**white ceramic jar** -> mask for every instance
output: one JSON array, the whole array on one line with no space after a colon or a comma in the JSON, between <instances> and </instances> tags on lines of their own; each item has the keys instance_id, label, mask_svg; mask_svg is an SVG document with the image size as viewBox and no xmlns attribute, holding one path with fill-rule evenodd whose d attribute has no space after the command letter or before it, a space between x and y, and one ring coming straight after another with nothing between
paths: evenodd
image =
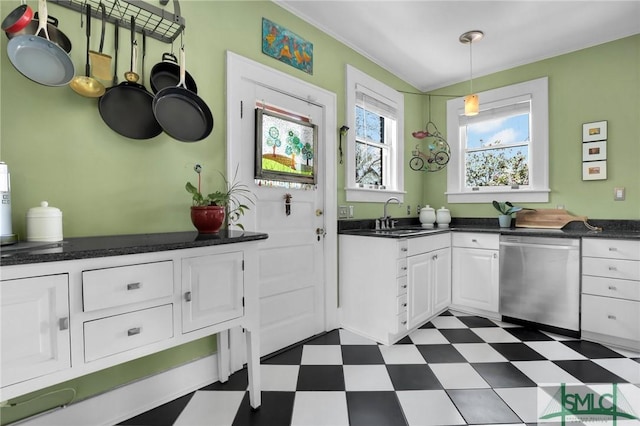
<instances>
[{"instance_id":1,"label":"white ceramic jar","mask_svg":"<svg viewBox=\"0 0 640 426\"><path fill-rule=\"evenodd\" d=\"M420 210L419 219L421 223L423 228L433 228L436 220L436 215L434 209L428 205Z\"/></svg>"},{"instance_id":2,"label":"white ceramic jar","mask_svg":"<svg viewBox=\"0 0 640 426\"><path fill-rule=\"evenodd\" d=\"M46 201L42 201L39 207L30 208L26 215L27 241L34 242L57 242L63 240L62 223L62 213L60 209L54 207L50 207Z\"/></svg>"},{"instance_id":3,"label":"white ceramic jar","mask_svg":"<svg viewBox=\"0 0 640 426\"><path fill-rule=\"evenodd\" d=\"M450 223L451 223L451 216L450 211L443 206L441 208L437 210L436 215L436 220L438 227L447 228L448 228Z\"/></svg>"}]
</instances>

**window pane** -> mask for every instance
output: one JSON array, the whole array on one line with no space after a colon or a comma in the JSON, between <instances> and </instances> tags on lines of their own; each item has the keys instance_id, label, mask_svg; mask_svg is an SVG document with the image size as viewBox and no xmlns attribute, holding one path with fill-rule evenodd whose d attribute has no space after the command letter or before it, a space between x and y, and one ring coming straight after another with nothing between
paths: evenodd
<instances>
[{"instance_id":1,"label":"window pane","mask_svg":"<svg viewBox=\"0 0 640 426\"><path fill-rule=\"evenodd\" d=\"M384 118L376 113L366 110L359 106L356 106L356 137L362 139L379 143L384 143Z\"/></svg>"},{"instance_id":2,"label":"window pane","mask_svg":"<svg viewBox=\"0 0 640 426\"><path fill-rule=\"evenodd\" d=\"M360 142L356 142L356 183L376 185L382 185L382 148L376 147Z\"/></svg>"},{"instance_id":3,"label":"window pane","mask_svg":"<svg viewBox=\"0 0 640 426\"><path fill-rule=\"evenodd\" d=\"M494 186L525 185L529 185L529 158L527 145L518 147L491 149L467 153L465 161L466 167L466 186L471 187Z\"/></svg>"},{"instance_id":4,"label":"window pane","mask_svg":"<svg viewBox=\"0 0 640 426\"><path fill-rule=\"evenodd\" d=\"M466 128L467 149L473 149L520 142L529 141L529 113L477 122L469 125Z\"/></svg>"}]
</instances>

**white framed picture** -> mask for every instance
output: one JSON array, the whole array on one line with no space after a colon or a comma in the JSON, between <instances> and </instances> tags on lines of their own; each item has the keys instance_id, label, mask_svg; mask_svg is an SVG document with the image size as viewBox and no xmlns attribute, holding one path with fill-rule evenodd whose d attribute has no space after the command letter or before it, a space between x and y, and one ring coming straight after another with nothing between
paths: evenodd
<instances>
[{"instance_id":1,"label":"white framed picture","mask_svg":"<svg viewBox=\"0 0 640 426\"><path fill-rule=\"evenodd\" d=\"M583 143L583 154L582 161L592 161L607 160L607 141L597 141L595 142L589 142Z\"/></svg>"},{"instance_id":2,"label":"white framed picture","mask_svg":"<svg viewBox=\"0 0 640 426\"><path fill-rule=\"evenodd\" d=\"M603 121L586 123L583 124L583 136L582 141L584 142L599 141L607 139L607 120Z\"/></svg>"},{"instance_id":3,"label":"white framed picture","mask_svg":"<svg viewBox=\"0 0 640 426\"><path fill-rule=\"evenodd\" d=\"M603 180L607 179L607 169L606 160L602 161L597 161L583 162L583 180Z\"/></svg>"}]
</instances>

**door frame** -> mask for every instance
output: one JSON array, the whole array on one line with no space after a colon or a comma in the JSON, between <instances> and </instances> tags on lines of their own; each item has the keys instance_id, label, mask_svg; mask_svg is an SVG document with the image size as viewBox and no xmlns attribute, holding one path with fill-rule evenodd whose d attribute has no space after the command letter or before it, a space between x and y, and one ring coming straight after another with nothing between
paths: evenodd
<instances>
[{"instance_id":1,"label":"door frame","mask_svg":"<svg viewBox=\"0 0 640 426\"><path fill-rule=\"evenodd\" d=\"M233 142L241 137L241 120L239 114L232 112L237 110L241 100L240 90L233 89L241 87L243 81L250 81L262 86L318 106L323 109L324 134L325 138L323 149L325 169L321 175L324 179L323 188L325 227L326 234L324 240L324 328L326 332L339 327L338 313L337 212L337 178L336 161L337 125L337 99L336 94L287 74L227 50L226 55L226 168L228 172L234 170L237 160L242 154L238 144ZM247 111L253 111L252 105Z\"/></svg>"}]
</instances>

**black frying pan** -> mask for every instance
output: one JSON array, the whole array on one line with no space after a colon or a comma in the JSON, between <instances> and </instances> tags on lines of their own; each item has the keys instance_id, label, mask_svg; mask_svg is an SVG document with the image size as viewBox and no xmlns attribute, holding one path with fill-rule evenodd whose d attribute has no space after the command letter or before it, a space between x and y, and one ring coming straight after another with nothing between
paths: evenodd
<instances>
[{"instance_id":1,"label":"black frying pan","mask_svg":"<svg viewBox=\"0 0 640 426\"><path fill-rule=\"evenodd\" d=\"M150 82L150 86L153 93L155 93L167 87L178 86L180 79L180 68L176 56L171 53L164 53L162 56L162 61L154 65L151 71ZM197 93L197 86L195 81L188 71L185 71L185 87L195 93Z\"/></svg>"},{"instance_id":2,"label":"black frying pan","mask_svg":"<svg viewBox=\"0 0 640 426\"><path fill-rule=\"evenodd\" d=\"M185 59L184 48L181 48L180 81L177 86L164 88L158 92L153 100L153 112L157 121L165 132L175 139L185 142L195 142L206 138L212 131L214 124L212 113L206 103L195 93L185 88Z\"/></svg>"},{"instance_id":3,"label":"black frying pan","mask_svg":"<svg viewBox=\"0 0 640 426\"><path fill-rule=\"evenodd\" d=\"M126 80L118 85L109 88L99 101L99 111L104 122L113 130L123 136L135 139L150 139L160 134L162 130L154 115L153 106L154 96L147 91L143 85L137 83L139 77L136 72L137 50L135 43L135 22L132 16L131 23L131 70L125 73Z\"/></svg>"}]
</instances>

